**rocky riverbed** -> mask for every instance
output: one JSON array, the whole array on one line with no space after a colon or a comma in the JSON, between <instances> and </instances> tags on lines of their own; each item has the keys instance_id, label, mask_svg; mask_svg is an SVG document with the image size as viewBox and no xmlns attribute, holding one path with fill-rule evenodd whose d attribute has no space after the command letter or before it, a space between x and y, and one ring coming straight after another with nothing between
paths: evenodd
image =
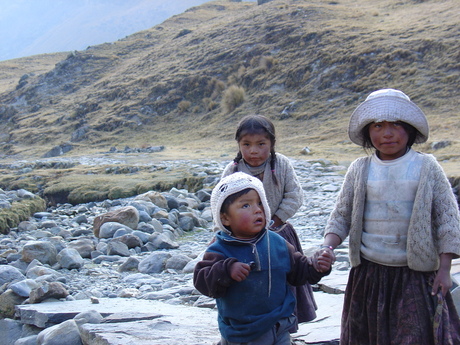
<instances>
[{"instance_id":1,"label":"rocky riverbed","mask_svg":"<svg viewBox=\"0 0 460 345\"><path fill-rule=\"evenodd\" d=\"M135 197L76 205L62 204L38 213L5 235L0 235L0 344L24 345L29 344L151 344L215 344L219 338L214 300L201 295L192 287L193 266L213 236L209 199L212 188L217 182L227 161L202 163L181 161L174 164L189 164L192 172L205 178L203 189L191 194L185 189L175 189L160 193L152 191ZM312 253L321 242L323 229L341 185L345 168L324 160L315 161L297 160L293 162L304 191L305 203L291 220L298 234L306 254ZM301 326L294 338L297 344L337 344L342 293L349 267L347 256L347 243L337 250L338 259L330 276L315 287L315 294L319 307L317 320Z\"/></svg>"}]
</instances>

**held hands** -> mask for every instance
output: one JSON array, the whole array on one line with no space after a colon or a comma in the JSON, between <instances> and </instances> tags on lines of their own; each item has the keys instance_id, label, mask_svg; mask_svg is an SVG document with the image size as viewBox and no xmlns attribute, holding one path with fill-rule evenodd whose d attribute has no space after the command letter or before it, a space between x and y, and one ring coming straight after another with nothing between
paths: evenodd
<instances>
[{"instance_id":1,"label":"held hands","mask_svg":"<svg viewBox=\"0 0 460 345\"><path fill-rule=\"evenodd\" d=\"M238 282L240 282L246 279L249 274L251 270L250 266L248 264L240 262L234 262L230 267L230 275L232 279Z\"/></svg>"},{"instance_id":2,"label":"held hands","mask_svg":"<svg viewBox=\"0 0 460 345\"><path fill-rule=\"evenodd\" d=\"M313 266L315 270L322 273L326 272L330 269L336 258L334 253L332 249L328 247L324 247L317 251L313 256L312 260Z\"/></svg>"}]
</instances>

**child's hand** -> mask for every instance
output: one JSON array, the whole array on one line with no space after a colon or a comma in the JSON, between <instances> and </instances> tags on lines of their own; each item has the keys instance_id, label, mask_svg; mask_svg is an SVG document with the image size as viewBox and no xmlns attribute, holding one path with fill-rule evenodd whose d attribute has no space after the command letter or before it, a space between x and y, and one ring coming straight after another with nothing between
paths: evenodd
<instances>
[{"instance_id":1,"label":"child's hand","mask_svg":"<svg viewBox=\"0 0 460 345\"><path fill-rule=\"evenodd\" d=\"M330 269L332 265L335 261L335 256L334 251L328 248L324 248L317 251L313 257L313 265L316 270L321 273L326 272Z\"/></svg>"},{"instance_id":2,"label":"child's hand","mask_svg":"<svg viewBox=\"0 0 460 345\"><path fill-rule=\"evenodd\" d=\"M249 274L251 269L249 265L241 262L234 262L230 267L230 274L231 278L238 282L240 282L246 279Z\"/></svg>"}]
</instances>

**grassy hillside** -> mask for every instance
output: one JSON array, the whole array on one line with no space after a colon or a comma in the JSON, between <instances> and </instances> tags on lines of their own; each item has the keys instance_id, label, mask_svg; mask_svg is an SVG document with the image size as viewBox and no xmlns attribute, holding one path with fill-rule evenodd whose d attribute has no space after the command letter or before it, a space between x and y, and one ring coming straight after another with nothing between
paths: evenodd
<instances>
[{"instance_id":1,"label":"grassy hillside","mask_svg":"<svg viewBox=\"0 0 460 345\"><path fill-rule=\"evenodd\" d=\"M418 149L434 153L450 174L459 175L459 110L460 54L458 50L458 0L348 0L328 1L274 0L259 7L256 3L220 1L210 2L173 17L159 25L115 42L91 47L86 50L63 55L37 56L29 59L0 62L0 153L4 161L39 158L56 145L69 142L74 146L65 156L99 153L115 146L119 148L164 145L167 150L148 159L213 158L235 154L233 135L237 121L248 113L263 113L274 121L278 132L277 150L296 157L304 146L311 147L312 156L348 162L364 152L349 141L346 132L348 118L355 107L373 90L386 87L398 88L406 92L427 114L431 127L430 141ZM429 145L439 140L449 140L452 144L434 152ZM19 66L12 71L11 64Z\"/></svg>"}]
</instances>

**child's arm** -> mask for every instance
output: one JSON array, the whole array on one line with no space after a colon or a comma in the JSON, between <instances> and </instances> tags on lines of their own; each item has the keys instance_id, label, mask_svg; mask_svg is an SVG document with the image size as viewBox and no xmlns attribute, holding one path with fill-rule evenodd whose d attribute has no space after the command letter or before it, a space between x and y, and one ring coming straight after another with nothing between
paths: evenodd
<instances>
[{"instance_id":1,"label":"child's arm","mask_svg":"<svg viewBox=\"0 0 460 345\"><path fill-rule=\"evenodd\" d=\"M277 154L277 160L280 166L277 166L276 175L280 182L283 190L283 197L277 209L274 213L272 219L276 222L280 219L281 224L285 222L295 214L301 206L303 202L303 190L300 183L293 166L287 157Z\"/></svg>"},{"instance_id":2,"label":"child's arm","mask_svg":"<svg viewBox=\"0 0 460 345\"><path fill-rule=\"evenodd\" d=\"M198 291L207 296L215 298L224 296L228 287L234 282L243 280L244 273L242 273L239 267L246 265L249 269L248 265L238 262L236 258L227 258L220 254L213 252L206 252L204 255L203 260L197 263L194 270L194 285Z\"/></svg>"},{"instance_id":3,"label":"child's arm","mask_svg":"<svg viewBox=\"0 0 460 345\"><path fill-rule=\"evenodd\" d=\"M439 289L441 289L442 295L445 296L447 292L452 286L452 281L450 273L452 257L453 255L450 253L442 253L440 256L440 266L436 274L433 284L432 291L432 295L436 295Z\"/></svg>"},{"instance_id":4,"label":"child's arm","mask_svg":"<svg viewBox=\"0 0 460 345\"><path fill-rule=\"evenodd\" d=\"M306 256L295 250L295 249L290 243L285 243L288 245L291 262L291 270L288 275L288 281L291 285L296 286L303 285L307 283L314 284L320 281L322 277L328 275L330 272L333 259L330 255L324 255L323 261L324 267L330 267L326 272L320 272L314 267L313 262L314 259Z\"/></svg>"}]
</instances>

